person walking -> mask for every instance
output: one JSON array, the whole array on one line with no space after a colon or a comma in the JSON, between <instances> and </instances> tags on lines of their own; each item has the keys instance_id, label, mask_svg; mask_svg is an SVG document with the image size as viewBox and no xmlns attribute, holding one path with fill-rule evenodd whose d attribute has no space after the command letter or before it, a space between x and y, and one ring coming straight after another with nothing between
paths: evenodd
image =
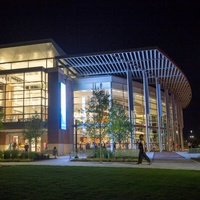
<instances>
[{"instance_id":1,"label":"person walking","mask_svg":"<svg viewBox=\"0 0 200 200\"><path fill-rule=\"evenodd\" d=\"M27 152L28 152L29 147L30 146L26 143L24 147L26 153Z\"/></svg>"},{"instance_id":2,"label":"person walking","mask_svg":"<svg viewBox=\"0 0 200 200\"><path fill-rule=\"evenodd\" d=\"M138 142L139 147L139 151L138 160L137 164L139 165L143 164L142 163L143 158L145 158L149 164L149 165L152 164L152 163L148 156L146 155L145 148L144 135L141 134L139 137L139 144Z\"/></svg>"},{"instance_id":3,"label":"person walking","mask_svg":"<svg viewBox=\"0 0 200 200\"><path fill-rule=\"evenodd\" d=\"M58 152L55 146L53 149L53 155L55 159L56 159L58 155Z\"/></svg>"}]
</instances>

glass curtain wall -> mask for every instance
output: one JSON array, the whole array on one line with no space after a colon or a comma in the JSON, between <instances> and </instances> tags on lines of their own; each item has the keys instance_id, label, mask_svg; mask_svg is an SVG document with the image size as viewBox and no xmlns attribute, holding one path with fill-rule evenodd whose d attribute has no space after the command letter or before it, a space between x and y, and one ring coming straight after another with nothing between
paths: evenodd
<instances>
[{"instance_id":1,"label":"glass curtain wall","mask_svg":"<svg viewBox=\"0 0 200 200\"><path fill-rule=\"evenodd\" d=\"M106 82L101 82L103 83L90 83L82 85L82 90L76 91L74 91L74 119L78 121L79 122L85 123L86 119L86 113L85 111L87 104L88 99L92 97L92 92L94 88L100 88L100 87L105 90L109 95L110 93L110 83ZM83 126L79 126L77 130L77 134L78 148L80 149L84 149L86 148L86 144L91 146L92 142L93 142L93 138L90 138L87 134L86 129L87 128ZM73 143L76 144L76 142ZM96 142L98 142L97 140Z\"/></svg>"},{"instance_id":2,"label":"glass curtain wall","mask_svg":"<svg viewBox=\"0 0 200 200\"><path fill-rule=\"evenodd\" d=\"M45 72L41 71L35 72L30 72L1 75L0 77L4 79L4 83L1 81L0 94L0 98L1 106L3 106L5 115L4 122L17 122L27 121L31 119L33 115L38 114L40 118L44 121L47 119L47 81L47 76Z\"/></svg>"},{"instance_id":3,"label":"glass curtain wall","mask_svg":"<svg viewBox=\"0 0 200 200\"><path fill-rule=\"evenodd\" d=\"M53 66L53 59L40 59L36 60L32 60L26 61L14 62L4 63L0 63L0 70L7 70L22 69L33 68L37 67L52 68Z\"/></svg>"},{"instance_id":4,"label":"glass curtain wall","mask_svg":"<svg viewBox=\"0 0 200 200\"><path fill-rule=\"evenodd\" d=\"M146 117L145 113L143 88L142 84L137 83L133 83L133 88L134 86L133 93L134 105L133 120L134 128L133 132L134 142L137 143L140 134L146 134ZM159 151L158 121L158 115L157 106L156 89L154 88L149 88L150 90L149 94L150 96L149 100L150 112L148 116L149 118L149 124L148 128L150 141L150 150ZM99 87L100 83L87 83L86 85L82 84L81 86L82 90L74 91L74 119L80 121L84 121L86 117L86 113L80 111L85 109L87 103L87 99L92 96L92 89L95 86ZM169 99L170 120L169 127L169 133L167 133L167 128L166 105L166 100L165 93L161 92L162 110L162 116L160 116L160 132L162 140L162 144L163 150L166 150L166 146L168 142L166 134L170 134L170 141L173 137L173 122L172 101L170 96ZM102 83L102 88L106 90L107 92L111 94L111 98L122 105L128 113L128 103L127 86L122 80L122 83L114 81L110 83ZM92 140L88 136L86 131L86 127L78 127L78 143L84 144ZM109 141L109 138L105 139ZM176 107L175 110L176 113Z\"/></svg>"},{"instance_id":5,"label":"glass curtain wall","mask_svg":"<svg viewBox=\"0 0 200 200\"><path fill-rule=\"evenodd\" d=\"M8 69L6 70L12 69L12 74L8 73L6 74L0 75L0 104L4 109L5 116L4 118L4 122L17 122L26 121L30 120L31 117L37 113L42 120L46 122L48 114L47 112L48 102L48 92L47 73L42 70L31 72L26 72L28 68L32 68L40 66L47 68L53 67L53 59L42 59L44 60L39 60L23 62L10 63L6 63L0 64L0 69ZM24 67L24 72L17 72Z\"/></svg>"},{"instance_id":6,"label":"glass curtain wall","mask_svg":"<svg viewBox=\"0 0 200 200\"><path fill-rule=\"evenodd\" d=\"M160 125L162 140L162 144L163 150L167 150L167 123L166 108L166 98L163 92L162 94L161 92L162 96L161 94L162 108L162 116L159 117L161 117L160 120Z\"/></svg>"},{"instance_id":7,"label":"glass curtain wall","mask_svg":"<svg viewBox=\"0 0 200 200\"><path fill-rule=\"evenodd\" d=\"M150 149L158 150L159 148L159 143L158 126L158 118L157 107L156 92L151 91L149 92L150 96L149 100L150 106L149 123L149 131L150 145Z\"/></svg>"},{"instance_id":8,"label":"glass curtain wall","mask_svg":"<svg viewBox=\"0 0 200 200\"><path fill-rule=\"evenodd\" d=\"M4 117L3 122L15 123L16 122L24 122L28 121L37 113L39 117L44 121L46 121L48 117L48 75L44 69L53 67L53 59L43 59L41 60L37 60L17 62L7 63L0 63L0 68L1 72L0 79L0 106L2 106L4 111ZM17 145L17 149L23 149L25 142L22 136L22 131L19 129L13 129L11 132L7 131L7 145L12 148L11 144L16 143ZM39 138L37 150L39 151L44 147L41 147L41 138ZM32 148L33 152L35 147L33 143ZM45 135L44 140L46 143L47 139ZM37 67L39 69L32 69ZM12 126L15 127L14 123Z\"/></svg>"},{"instance_id":9,"label":"glass curtain wall","mask_svg":"<svg viewBox=\"0 0 200 200\"><path fill-rule=\"evenodd\" d=\"M169 96L169 103L168 101L170 113L169 128L169 145L170 143L169 147L170 149L168 150L172 151L174 148L174 144L175 146L174 141L174 126L173 115L172 100L171 96Z\"/></svg>"}]
</instances>

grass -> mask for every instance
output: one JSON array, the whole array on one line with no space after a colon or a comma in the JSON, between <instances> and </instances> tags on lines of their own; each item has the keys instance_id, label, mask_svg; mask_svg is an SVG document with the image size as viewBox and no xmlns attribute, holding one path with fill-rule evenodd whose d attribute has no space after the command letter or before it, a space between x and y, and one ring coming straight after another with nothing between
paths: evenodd
<instances>
[{"instance_id":1,"label":"grass","mask_svg":"<svg viewBox=\"0 0 200 200\"><path fill-rule=\"evenodd\" d=\"M37 199L46 200L59 199L86 200L115 200L144 199L151 200L159 199L157 200L168 199L166 200L174 199L178 200L183 199L198 199L200 195L200 175L199 171L177 170L150 169L132 168L116 168L94 167L77 167L55 166L2 166L0 169L0 183L1 199L17 200L20 199L33 200Z\"/></svg>"}]
</instances>

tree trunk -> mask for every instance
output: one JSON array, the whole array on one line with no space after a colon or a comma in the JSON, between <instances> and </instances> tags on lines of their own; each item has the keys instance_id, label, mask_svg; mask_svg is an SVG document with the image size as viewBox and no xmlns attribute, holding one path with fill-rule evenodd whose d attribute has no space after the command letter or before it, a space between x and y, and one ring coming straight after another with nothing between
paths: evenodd
<instances>
[{"instance_id":1,"label":"tree trunk","mask_svg":"<svg viewBox=\"0 0 200 200\"><path fill-rule=\"evenodd\" d=\"M31 140L28 141L29 145L29 152L33 151L32 150L31 145Z\"/></svg>"},{"instance_id":2,"label":"tree trunk","mask_svg":"<svg viewBox=\"0 0 200 200\"><path fill-rule=\"evenodd\" d=\"M102 160L102 154L101 141L102 143L101 136L101 124L100 127L100 164Z\"/></svg>"},{"instance_id":3,"label":"tree trunk","mask_svg":"<svg viewBox=\"0 0 200 200\"><path fill-rule=\"evenodd\" d=\"M42 135L41 137L41 142L40 147L40 151L41 153L44 149L44 139Z\"/></svg>"},{"instance_id":4,"label":"tree trunk","mask_svg":"<svg viewBox=\"0 0 200 200\"><path fill-rule=\"evenodd\" d=\"M35 138L35 152L37 152L37 138Z\"/></svg>"},{"instance_id":5,"label":"tree trunk","mask_svg":"<svg viewBox=\"0 0 200 200\"><path fill-rule=\"evenodd\" d=\"M121 149L121 141L119 141L119 149Z\"/></svg>"}]
</instances>

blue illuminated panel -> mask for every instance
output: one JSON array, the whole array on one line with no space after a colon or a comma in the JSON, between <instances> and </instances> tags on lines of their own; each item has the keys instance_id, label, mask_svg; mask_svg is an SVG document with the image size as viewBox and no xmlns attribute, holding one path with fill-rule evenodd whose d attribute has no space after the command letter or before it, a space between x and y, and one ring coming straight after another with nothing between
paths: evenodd
<instances>
[{"instance_id":1,"label":"blue illuminated panel","mask_svg":"<svg viewBox=\"0 0 200 200\"><path fill-rule=\"evenodd\" d=\"M60 82L60 91L61 107L61 111L60 115L61 113L60 127L61 129L66 130L66 85L64 83Z\"/></svg>"}]
</instances>

